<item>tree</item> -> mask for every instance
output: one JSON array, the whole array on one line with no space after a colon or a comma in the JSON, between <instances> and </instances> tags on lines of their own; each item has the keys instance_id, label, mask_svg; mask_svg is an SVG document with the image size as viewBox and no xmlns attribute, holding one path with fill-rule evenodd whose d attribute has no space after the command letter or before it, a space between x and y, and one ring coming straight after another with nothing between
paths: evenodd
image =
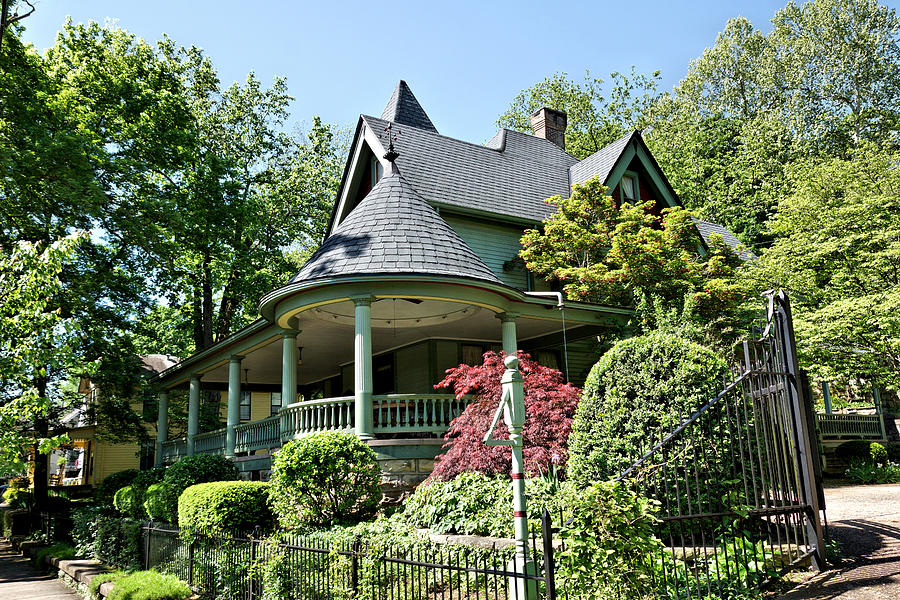
<instances>
[{"instance_id":1,"label":"tree","mask_svg":"<svg viewBox=\"0 0 900 600\"><path fill-rule=\"evenodd\" d=\"M632 130L640 128L643 117L656 95L656 84L660 77L659 70L649 75L637 73L633 67L629 74L614 72L609 75L613 83L608 97L604 96L603 80L592 76L587 72L582 83L569 79L567 73L555 73L551 76L518 94L507 111L498 118L498 126L528 133L532 132L530 116L544 106L567 112L566 151L579 158L585 158Z\"/></svg>"},{"instance_id":2,"label":"tree","mask_svg":"<svg viewBox=\"0 0 900 600\"><path fill-rule=\"evenodd\" d=\"M738 254L719 239L713 241L708 251L702 250L702 242L689 213L680 207L665 209L657 214L653 201L617 204L595 176L583 184L574 184L570 198L555 196L546 200L558 210L544 221L542 229L527 230L523 236L521 256L529 270L537 275L557 280L569 299L621 306L639 306L648 327L660 311L680 309L708 325L722 325L734 320L737 308L748 292L736 274L742 262Z\"/></svg>"},{"instance_id":3,"label":"tree","mask_svg":"<svg viewBox=\"0 0 900 600\"><path fill-rule=\"evenodd\" d=\"M771 228L778 241L761 256L761 267L753 271L766 285L782 287L791 293L800 360L814 377L825 380L866 377L879 386L896 390L900 384L900 254L900 173L896 167L900 154L868 145L850 159L837 158L822 162L811 161L794 167L791 174L794 193L781 202Z\"/></svg>"},{"instance_id":4,"label":"tree","mask_svg":"<svg viewBox=\"0 0 900 600\"><path fill-rule=\"evenodd\" d=\"M55 375L72 367L75 360L75 323L63 317L51 304L56 292L64 285L60 275L65 265L74 255L77 244L83 241L84 234L74 234L47 246L26 242L10 246L0 246L0 474L17 474L23 472L28 452L46 457L50 451L65 441L65 437L52 434L49 425L53 412L60 409L65 391L56 384ZM40 459L35 459L35 477L36 493L40 487L38 480ZM46 487L46 469L42 483Z\"/></svg>"},{"instance_id":5,"label":"tree","mask_svg":"<svg viewBox=\"0 0 900 600\"><path fill-rule=\"evenodd\" d=\"M460 399L467 395L474 395L477 399L467 406L461 415L453 420L445 437L444 451L430 477L439 480L448 480L463 472L475 471L490 475L508 473L511 468L511 449L506 446L484 446L483 438L489 427L502 395L500 380L505 370L502 353L486 352L483 365L471 366L462 364L448 371L442 381L435 385L435 389L450 388ZM533 475L550 470L553 464L563 469L568 458L567 441L580 390L565 381L559 370L543 366L534 361L526 353L518 352L519 368L524 377L526 419L523 431L523 452L526 470ZM499 423L495 431L496 435L501 437L507 433L504 423Z\"/></svg>"}]
</instances>

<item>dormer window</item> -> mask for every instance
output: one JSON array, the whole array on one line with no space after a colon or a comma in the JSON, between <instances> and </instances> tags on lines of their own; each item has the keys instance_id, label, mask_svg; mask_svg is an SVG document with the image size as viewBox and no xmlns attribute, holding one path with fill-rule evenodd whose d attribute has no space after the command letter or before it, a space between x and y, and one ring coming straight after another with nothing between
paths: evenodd
<instances>
[{"instance_id":1,"label":"dormer window","mask_svg":"<svg viewBox=\"0 0 900 600\"><path fill-rule=\"evenodd\" d=\"M371 187L374 187L376 183L380 180L384 173L384 169L382 165L378 159L373 155L371 159L370 165Z\"/></svg>"},{"instance_id":2,"label":"dormer window","mask_svg":"<svg viewBox=\"0 0 900 600\"><path fill-rule=\"evenodd\" d=\"M620 200L623 202L628 202L632 203L639 199L639 191L637 177L635 174L627 173L621 177L619 186L620 192Z\"/></svg>"}]
</instances>

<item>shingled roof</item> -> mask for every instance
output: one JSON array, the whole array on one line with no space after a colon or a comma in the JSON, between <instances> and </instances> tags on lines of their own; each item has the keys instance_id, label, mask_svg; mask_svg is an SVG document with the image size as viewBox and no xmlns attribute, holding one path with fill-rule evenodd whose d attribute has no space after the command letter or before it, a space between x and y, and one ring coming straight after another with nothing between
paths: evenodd
<instances>
[{"instance_id":1,"label":"shingled roof","mask_svg":"<svg viewBox=\"0 0 900 600\"><path fill-rule=\"evenodd\" d=\"M615 165L633 138L641 135L636 131L632 131L569 168L571 184L580 184L597 175L601 183L605 183Z\"/></svg>"},{"instance_id":2,"label":"shingled roof","mask_svg":"<svg viewBox=\"0 0 900 600\"><path fill-rule=\"evenodd\" d=\"M552 213L552 208L543 201L553 195L567 195L569 191L568 168L579 161L548 140L510 130L504 130L504 135L495 137L491 147L471 143L440 135L423 129L410 127L403 129L396 146L401 156L396 160L401 171L413 187L432 203L494 213L529 221L540 221ZM379 138L384 149L389 145L386 121L365 115L361 118Z\"/></svg>"},{"instance_id":3,"label":"shingled roof","mask_svg":"<svg viewBox=\"0 0 900 600\"><path fill-rule=\"evenodd\" d=\"M400 80L385 108L381 116L382 120L391 121L398 124L407 125L432 132L438 134L437 130L405 81Z\"/></svg>"},{"instance_id":4,"label":"shingled roof","mask_svg":"<svg viewBox=\"0 0 900 600\"><path fill-rule=\"evenodd\" d=\"M326 240L289 283L325 278L381 273L437 275L470 278L497 284L502 283L484 263L426 201L413 188L408 181L396 171L385 174L369 193Z\"/></svg>"},{"instance_id":5,"label":"shingled roof","mask_svg":"<svg viewBox=\"0 0 900 600\"><path fill-rule=\"evenodd\" d=\"M751 251L745 248L742 244L727 227L714 223L702 220L693 216L692 219L697 229L707 246L710 244L713 235L719 235L725 244L734 249L741 248L740 257L745 260L755 258L755 254Z\"/></svg>"}]
</instances>

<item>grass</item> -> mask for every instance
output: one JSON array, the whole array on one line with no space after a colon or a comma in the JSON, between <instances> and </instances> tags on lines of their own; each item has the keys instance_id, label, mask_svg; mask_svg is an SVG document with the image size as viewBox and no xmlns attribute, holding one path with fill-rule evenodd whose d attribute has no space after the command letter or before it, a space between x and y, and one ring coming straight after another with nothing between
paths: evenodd
<instances>
[{"instance_id":1,"label":"grass","mask_svg":"<svg viewBox=\"0 0 900 600\"><path fill-rule=\"evenodd\" d=\"M153 571L137 571L123 577L116 582L107 600L180 600L189 598L192 592L188 585L171 575L166 575Z\"/></svg>"},{"instance_id":2,"label":"grass","mask_svg":"<svg viewBox=\"0 0 900 600\"><path fill-rule=\"evenodd\" d=\"M64 543L57 543L47 547L43 548L37 552L34 558L35 564L42 565L44 562L47 557L57 558L63 560L70 560L76 558L76 553L75 548L68 544Z\"/></svg>"}]
</instances>

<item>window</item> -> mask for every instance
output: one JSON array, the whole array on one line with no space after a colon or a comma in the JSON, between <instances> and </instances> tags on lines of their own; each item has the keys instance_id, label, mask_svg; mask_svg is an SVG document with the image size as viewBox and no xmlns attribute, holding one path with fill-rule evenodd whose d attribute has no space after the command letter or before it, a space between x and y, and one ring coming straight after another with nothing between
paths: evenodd
<instances>
[{"instance_id":1,"label":"window","mask_svg":"<svg viewBox=\"0 0 900 600\"><path fill-rule=\"evenodd\" d=\"M270 395L270 415L273 416L277 414L281 410L282 404L282 396L281 392L272 392Z\"/></svg>"},{"instance_id":2,"label":"window","mask_svg":"<svg viewBox=\"0 0 900 600\"><path fill-rule=\"evenodd\" d=\"M482 364L484 360L483 355L485 351L484 347L480 345L469 345L463 344L461 348L462 356L461 363L472 366L477 366Z\"/></svg>"},{"instance_id":3,"label":"window","mask_svg":"<svg viewBox=\"0 0 900 600\"><path fill-rule=\"evenodd\" d=\"M243 422L250 421L251 415L251 405L252 393L248 391L242 391L240 399L240 421Z\"/></svg>"},{"instance_id":4,"label":"window","mask_svg":"<svg viewBox=\"0 0 900 600\"><path fill-rule=\"evenodd\" d=\"M371 181L371 187L373 187L380 179L383 176L384 170L383 166L377 158L373 156L371 159L370 169Z\"/></svg>"},{"instance_id":5,"label":"window","mask_svg":"<svg viewBox=\"0 0 900 600\"><path fill-rule=\"evenodd\" d=\"M534 355L537 362L543 366L552 368L559 369L559 356L557 351L549 350L538 350Z\"/></svg>"},{"instance_id":6,"label":"window","mask_svg":"<svg viewBox=\"0 0 900 600\"><path fill-rule=\"evenodd\" d=\"M622 178L619 185L622 202L632 202L639 199L637 176L627 172Z\"/></svg>"}]
</instances>

